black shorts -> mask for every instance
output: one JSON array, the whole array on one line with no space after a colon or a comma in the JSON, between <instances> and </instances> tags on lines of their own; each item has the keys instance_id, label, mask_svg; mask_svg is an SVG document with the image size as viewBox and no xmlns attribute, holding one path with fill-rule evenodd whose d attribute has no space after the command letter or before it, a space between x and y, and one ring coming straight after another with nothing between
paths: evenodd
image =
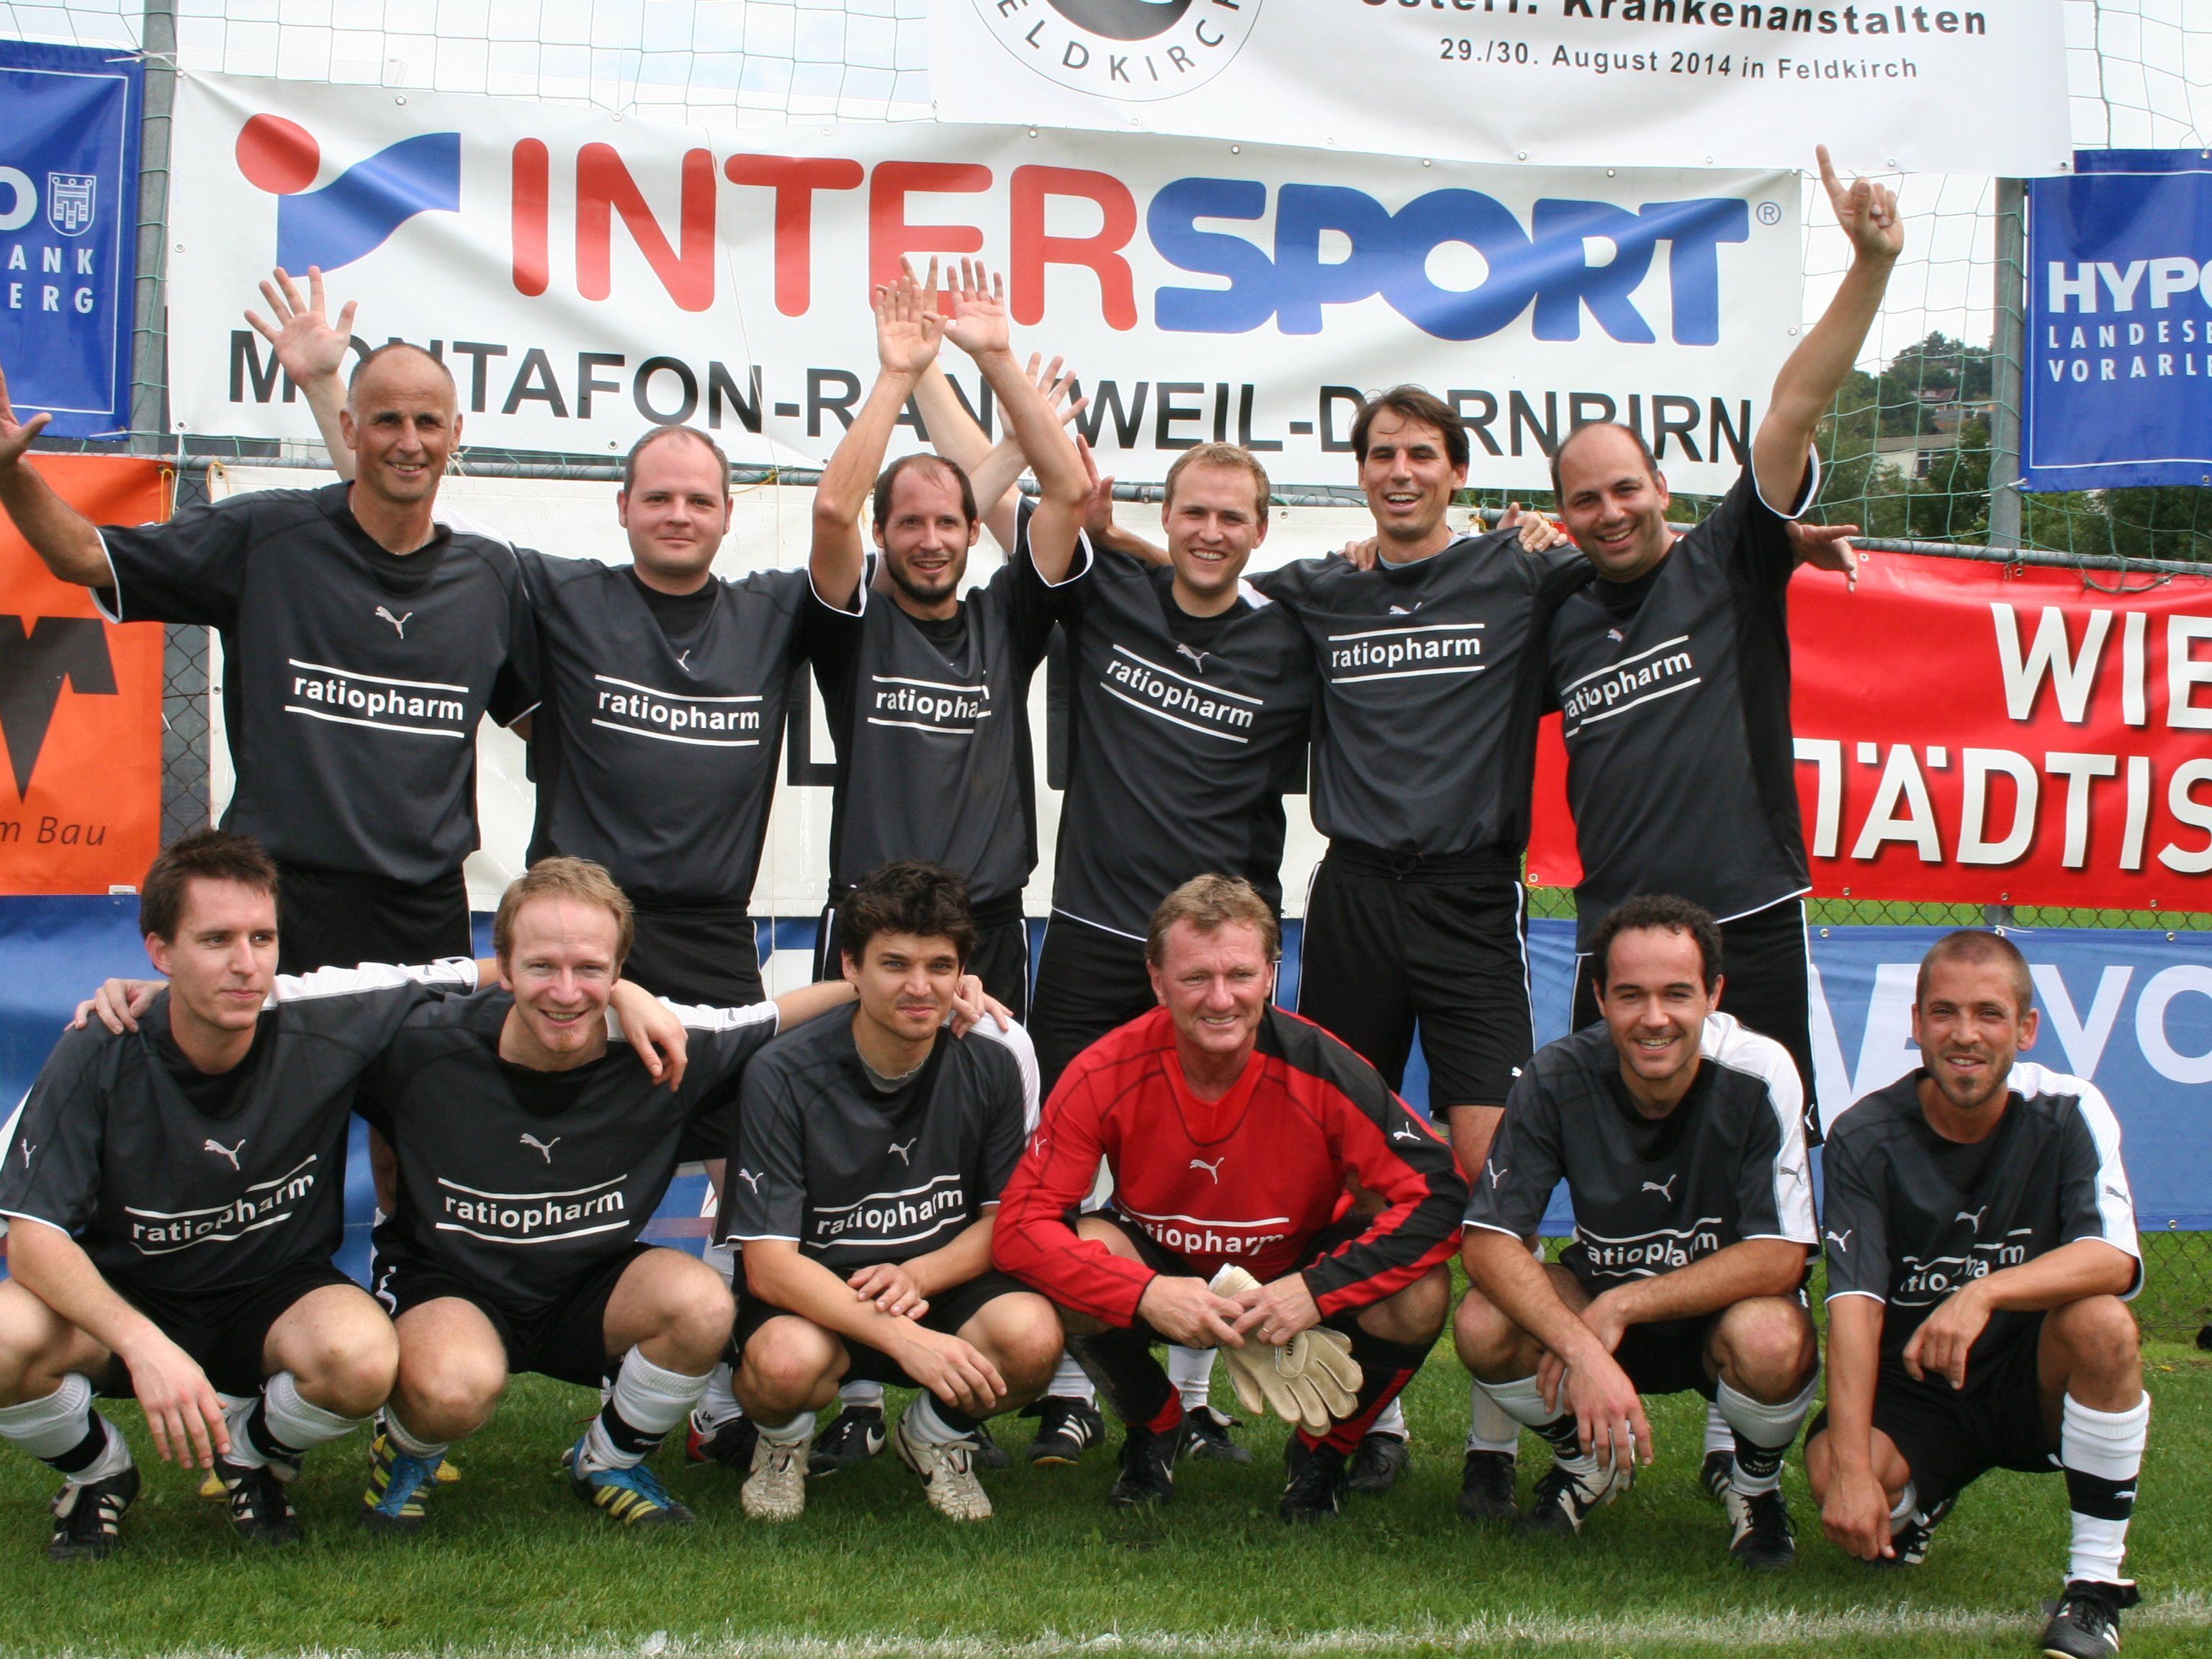
<instances>
[{"instance_id":1,"label":"black shorts","mask_svg":"<svg viewBox=\"0 0 2212 1659\"><path fill-rule=\"evenodd\" d=\"M1188 1260L1164 1246L1126 1216L1110 1201L1085 1218L1072 1208L1064 1218L1072 1229L1081 1218L1099 1220L1111 1224L1132 1243L1139 1261L1156 1273L1176 1277L1211 1278ZM1354 1211L1349 1211L1309 1237L1301 1254L1301 1267L1307 1267L1365 1232L1374 1218ZM1321 1324L1347 1331L1361 1310L1350 1309L1322 1317ZM1152 1343L1172 1342L1139 1316L1129 1328Z\"/></svg>"},{"instance_id":2,"label":"black shorts","mask_svg":"<svg viewBox=\"0 0 2212 1659\"><path fill-rule=\"evenodd\" d=\"M1719 1006L1751 1030L1779 1042L1792 1057L1802 1083L1808 1144L1817 1145L1820 1139L1811 1048L1809 950L1802 899L1793 898L1719 925L1723 956L1721 970L1726 979ZM1589 957L1578 954L1572 1020L1577 1030L1601 1018Z\"/></svg>"},{"instance_id":3,"label":"black shorts","mask_svg":"<svg viewBox=\"0 0 2212 1659\"><path fill-rule=\"evenodd\" d=\"M2058 1448L2047 1431L2043 1413L2039 1361L2041 1316L2021 1335L1969 1365L1967 1387L1957 1391L1938 1376L1916 1381L1897 1358L1885 1355L1877 1373L1873 1425L1891 1438L1909 1468L1922 1510L1955 1496L1991 1468L2032 1473L2057 1472ZM1827 1428L1828 1411L1825 1406L1807 1427L1808 1443Z\"/></svg>"},{"instance_id":4,"label":"black shorts","mask_svg":"<svg viewBox=\"0 0 2212 1659\"><path fill-rule=\"evenodd\" d=\"M111 1286L198 1364L216 1392L240 1398L258 1392L265 1378L264 1347L270 1329L299 1301L313 1291L331 1285L358 1286L328 1261L298 1263L252 1285L204 1294L181 1294L153 1291L120 1279L110 1279ZM96 1392L111 1398L128 1398L132 1393L127 1367L118 1355L95 1382Z\"/></svg>"},{"instance_id":5,"label":"black shorts","mask_svg":"<svg viewBox=\"0 0 2212 1659\"><path fill-rule=\"evenodd\" d=\"M1019 1281L991 1268L975 1278L931 1297L927 1310L918 1322L926 1329L952 1335L988 1303L1009 1294L1036 1294ZM890 1357L872 1346L832 1332L827 1333L843 1346L848 1363L842 1382L871 1382L900 1387L920 1387ZM741 1297L732 1334L732 1352L741 1358L747 1342L770 1320L788 1316L790 1311L757 1297Z\"/></svg>"},{"instance_id":6,"label":"black shorts","mask_svg":"<svg viewBox=\"0 0 2212 1659\"><path fill-rule=\"evenodd\" d=\"M1028 1022L1030 958L1028 928L1018 898L978 910L975 915L976 939L966 969L981 981L986 992L1012 1010L1018 1021ZM842 939L836 904L825 908L817 935L814 974L817 981L842 979Z\"/></svg>"},{"instance_id":7,"label":"black shorts","mask_svg":"<svg viewBox=\"0 0 2212 1659\"><path fill-rule=\"evenodd\" d=\"M350 967L366 962L411 965L475 954L465 882L460 870L423 885L396 882L382 877L283 865L278 868L279 973L295 975L328 966Z\"/></svg>"},{"instance_id":8,"label":"black shorts","mask_svg":"<svg viewBox=\"0 0 2212 1659\"><path fill-rule=\"evenodd\" d=\"M1068 1064L1091 1043L1158 1006L1146 967L1145 942L1055 913L1047 927L1040 954L1028 1028L1037 1054L1042 1091L1048 1096Z\"/></svg>"},{"instance_id":9,"label":"black shorts","mask_svg":"<svg viewBox=\"0 0 2212 1659\"><path fill-rule=\"evenodd\" d=\"M1400 1089L1416 1028L1429 1070L1431 1113L1439 1121L1457 1105L1501 1106L1534 1048L1523 896L1515 861L1474 858L1416 862L1340 842L1317 867L1310 891L1303 939L1298 1012L1326 1028L1368 1060L1395 1089Z\"/></svg>"},{"instance_id":10,"label":"black shorts","mask_svg":"<svg viewBox=\"0 0 2212 1659\"><path fill-rule=\"evenodd\" d=\"M619 1280L635 1261L658 1247L635 1243L583 1275L548 1304L534 1310L515 1310L481 1286L428 1263L380 1255L375 1263L372 1289L395 1321L412 1309L441 1298L466 1301L484 1315L502 1342L509 1373L532 1372L590 1388L601 1387L611 1370L605 1328L606 1309Z\"/></svg>"},{"instance_id":11,"label":"black shorts","mask_svg":"<svg viewBox=\"0 0 2212 1659\"><path fill-rule=\"evenodd\" d=\"M755 925L744 902L667 908L634 905L635 936L622 975L652 994L680 1004L724 1008L749 1006L764 1000Z\"/></svg>"}]
</instances>

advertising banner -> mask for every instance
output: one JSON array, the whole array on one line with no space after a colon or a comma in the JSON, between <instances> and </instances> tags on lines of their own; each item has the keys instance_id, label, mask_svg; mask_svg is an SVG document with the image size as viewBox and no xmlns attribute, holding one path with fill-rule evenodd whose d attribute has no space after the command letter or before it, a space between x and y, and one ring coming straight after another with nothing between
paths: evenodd
<instances>
[{"instance_id":1,"label":"advertising banner","mask_svg":"<svg viewBox=\"0 0 2212 1659\"><path fill-rule=\"evenodd\" d=\"M1866 555L1855 595L1838 576L1801 569L1790 588L1794 725L1800 799L1815 893L1853 898L2212 911L2212 574L2119 593L2089 586L2074 572L1883 553ZM1547 723L1528 868L1546 885L1571 885L1578 876L1555 721Z\"/></svg>"},{"instance_id":2,"label":"advertising banner","mask_svg":"<svg viewBox=\"0 0 2212 1659\"><path fill-rule=\"evenodd\" d=\"M2201 149L2180 151L2083 151L2075 159L2080 177L2032 179L2028 184L2027 325L2023 472L2027 489L2056 490L2212 483L2212 161Z\"/></svg>"},{"instance_id":3,"label":"advertising banner","mask_svg":"<svg viewBox=\"0 0 2212 1659\"><path fill-rule=\"evenodd\" d=\"M1751 0L930 0L930 88L939 118L1139 131L1512 164L1807 167L1816 139L1850 169L2022 175L2063 172L2070 157L2063 0L1934 5L1764 4Z\"/></svg>"},{"instance_id":4,"label":"advertising banner","mask_svg":"<svg viewBox=\"0 0 2212 1659\"><path fill-rule=\"evenodd\" d=\"M115 627L100 620L88 589L54 580L4 517L0 517L0 728L3 728L8 776L0 784L0 895L105 894L116 888L135 890L159 846L161 812L164 632L158 623ZM161 466L152 458L42 455L32 462L62 498L96 523L143 523L167 516Z\"/></svg>"},{"instance_id":5,"label":"advertising banner","mask_svg":"<svg viewBox=\"0 0 2212 1659\"><path fill-rule=\"evenodd\" d=\"M17 415L49 411L53 435L78 438L115 437L129 429L133 289L143 70L136 59L112 51L9 41L0 41L0 103L8 112L0 127L0 362Z\"/></svg>"},{"instance_id":6,"label":"advertising banner","mask_svg":"<svg viewBox=\"0 0 2212 1659\"><path fill-rule=\"evenodd\" d=\"M173 414L193 432L313 441L310 415L241 315L272 264L330 272L332 296L360 299L359 345L403 337L439 352L458 376L468 442L565 453L623 451L651 422L690 420L716 432L738 462L818 463L833 449L876 370L869 289L911 258L978 254L1006 275L1018 349L1064 355L1091 401L1081 428L1121 480L1158 482L1177 453L1212 438L1249 443L1283 483L1350 483L1349 429L1362 390L1414 380L1450 398L1471 424L1476 485L1546 488L1547 451L1577 422L1619 417L1646 433L1678 489L1719 491L1733 481L1801 319L1799 180L1789 173L1486 167L1239 145L915 124L703 132L541 103L199 76L179 90L169 343ZM978 414L991 413L973 368L948 350L947 368Z\"/></svg>"}]
</instances>

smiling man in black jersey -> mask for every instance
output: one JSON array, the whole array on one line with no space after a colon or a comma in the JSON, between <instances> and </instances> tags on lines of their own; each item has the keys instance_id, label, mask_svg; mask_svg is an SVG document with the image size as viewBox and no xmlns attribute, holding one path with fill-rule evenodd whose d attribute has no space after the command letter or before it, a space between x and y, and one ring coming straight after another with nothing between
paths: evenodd
<instances>
[{"instance_id":1,"label":"smiling man in black jersey","mask_svg":"<svg viewBox=\"0 0 2212 1659\"><path fill-rule=\"evenodd\" d=\"M802 1514L814 1415L850 1376L921 1389L902 1415L893 1442L935 1509L955 1521L988 1519L992 1506L974 1471L974 1437L984 1419L1025 1405L1042 1390L1061 1352L1060 1323L1045 1299L991 1268L991 1242L1000 1191L1019 1158L1037 1110L1036 1072L1024 1033L984 1021L963 1040L942 1029L975 933L960 876L937 866L906 860L866 875L845 902L843 972L859 997L850 1018L825 1018L769 1044L747 1071L726 1201L726 1235L742 1248L744 1291L734 1332L738 1395L760 1430L742 1503L754 1519L789 1522Z\"/></svg>"},{"instance_id":2,"label":"smiling man in black jersey","mask_svg":"<svg viewBox=\"0 0 2212 1659\"><path fill-rule=\"evenodd\" d=\"M373 1529L413 1532L445 1447L483 1425L514 1371L529 1370L591 1388L613 1377L605 1407L565 1457L575 1495L627 1525L653 1526L690 1520L646 1467L646 1458L698 1401L726 1345L732 1304L720 1276L696 1257L640 1241L682 1157L718 1154L727 1143L742 1066L785 1018L800 1020L850 997L842 988L813 987L746 1010L677 1009L689 1036L687 1065L672 1093L610 1041L607 1018L630 933L628 904L599 866L565 857L542 861L508 888L494 922L500 985L410 1015L362 1079L360 1109L391 1140L398 1169L397 1205L376 1230L375 1293L392 1312L400 1343L398 1377L374 1450L362 1519Z\"/></svg>"},{"instance_id":3,"label":"smiling man in black jersey","mask_svg":"<svg viewBox=\"0 0 2212 1659\"><path fill-rule=\"evenodd\" d=\"M517 550L543 643L543 704L516 727L530 740L537 808L529 860L568 854L604 865L632 902L635 935L624 977L679 1003L727 1007L758 1003L763 995L750 902L764 844L789 696L803 655L811 608L806 572L769 569L725 580L711 574L732 513L728 459L712 437L693 427L654 426L629 449L614 507L629 551L628 565ZM310 270L306 295L281 270L261 286L273 314L246 313L311 406L340 477L353 477L355 459L342 414L338 374L349 347L353 305L329 322L321 273ZM459 514L440 510L458 528L477 528Z\"/></svg>"},{"instance_id":4,"label":"smiling man in black jersey","mask_svg":"<svg viewBox=\"0 0 2212 1659\"><path fill-rule=\"evenodd\" d=\"M1824 1152L1824 1237L1828 1269L1828 1401L1808 1434L1806 1465L1830 1540L1861 1559L1916 1565L1926 1556L1931 1530L1966 1486L1991 1468L2065 1474L2072 1544L2062 1595L2039 1650L2058 1659L2101 1659L2118 1650L2120 1613L2137 1599L2121 1567L2148 1425L2137 1329L2124 1302L2140 1288L2143 1270L2117 1118L2094 1085L2021 1060L2038 1034L2030 971L2016 946L1999 935L1965 930L1940 939L1920 965L1912 1019L1923 1064L1837 1118Z\"/></svg>"},{"instance_id":5,"label":"smiling man in black jersey","mask_svg":"<svg viewBox=\"0 0 2212 1659\"><path fill-rule=\"evenodd\" d=\"M1741 477L1703 521L1679 537L1666 520L1671 496L1650 448L1635 429L1608 422L1577 428L1552 458L1560 514L1595 578L1559 605L1551 627L1551 691L1563 710L1568 790L1583 874L1577 890L1578 967L1574 1024L1599 1018L1589 940L1612 908L1638 893L1675 892L1704 905L1720 920L1729 1013L1789 1049L1803 1084L1814 1138L1808 955L1801 896L1810 887L1795 781L1787 617L1788 582L1801 560L1850 570L1849 549L1789 533L1819 491L1813 440L1878 313L1904 235L1893 192L1863 179L1844 187L1820 149L1820 176L1854 258L1821 319L1807 331L1779 372Z\"/></svg>"},{"instance_id":6,"label":"smiling man in black jersey","mask_svg":"<svg viewBox=\"0 0 2212 1659\"><path fill-rule=\"evenodd\" d=\"M374 350L355 370L341 421L358 464L355 480L314 490L259 490L184 510L166 524L98 529L61 501L22 459L46 416L15 422L0 380L0 503L57 579L88 586L109 620L205 624L221 631L225 653L226 726L237 782L223 826L260 841L282 870L280 966L286 972L368 961L422 962L469 952L471 933L462 862L477 844L474 737L484 714L510 724L537 702L536 634L514 551L504 544L434 522L434 495L462 429L451 374L428 352L397 342Z\"/></svg>"},{"instance_id":7,"label":"smiling man in black jersey","mask_svg":"<svg viewBox=\"0 0 2212 1659\"><path fill-rule=\"evenodd\" d=\"M1551 1443L1556 1458L1519 1525L1522 1532L1573 1535L1593 1508L1614 1498L1654 1449L1640 1395L1694 1390L1716 1401L1735 1436L1729 1505L1734 1558L1755 1571L1785 1568L1796 1559L1794 1535L1779 1485L1780 1463L1810 1405L1818 1359L1814 1328L1800 1292L1816 1242L1798 1079L1782 1048L1717 1011L1719 940L1709 914L1676 897L1635 899L1612 913L1593 938L1605 1019L1540 1050L1514 1088L1487 1158L1474 1182L1462 1251L1471 1285L1455 1321L1459 1355L1498 1407ZM1532 1260L1528 1248L1553 1188L1564 1178L1574 1211L1576 1238L1557 1265Z\"/></svg>"}]
</instances>

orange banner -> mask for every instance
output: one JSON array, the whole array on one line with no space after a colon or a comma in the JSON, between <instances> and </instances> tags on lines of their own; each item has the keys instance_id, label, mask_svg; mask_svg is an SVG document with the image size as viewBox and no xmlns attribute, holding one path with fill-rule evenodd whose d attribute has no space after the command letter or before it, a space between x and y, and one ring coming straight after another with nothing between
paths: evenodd
<instances>
[{"instance_id":1,"label":"orange banner","mask_svg":"<svg viewBox=\"0 0 2212 1659\"><path fill-rule=\"evenodd\" d=\"M161 822L164 629L154 623L116 628L100 620L88 590L54 580L5 517L0 515L0 715L7 764L0 769L0 894L100 894L136 888L158 848ZM96 523L136 524L167 517L162 465L151 458L103 456L40 456L33 463L63 498Z\"/></svg>"}]
</instances>

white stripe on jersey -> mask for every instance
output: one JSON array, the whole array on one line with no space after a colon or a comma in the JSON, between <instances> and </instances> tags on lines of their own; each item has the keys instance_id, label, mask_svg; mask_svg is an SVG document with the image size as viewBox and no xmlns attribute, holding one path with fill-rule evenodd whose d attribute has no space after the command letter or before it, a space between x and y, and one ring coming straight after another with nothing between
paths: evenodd
<instances>
[{"instance_id":1,"label":"white stripe on jersey","mask_svg":"<svg viewBox=\"0 0 2212 1659\"><path fill-rule=\"evenodd\" d=\"M764 1020L780 1026L780 1008L773 1000L738 1008L726 1008L678 1004L665 997L658 999L686 1029L714 1032L734 1030ZM606 1013L610 1041L625 1041L618 1016L611 1006Z\"/></svg>"},{"instance_id":2,"label":"white stripe on jersey","mask_svg":"<svg viewBox=\"0 0 2212 1659\"><path fill-rule=\"evenodd\" d=\"M407 966L368 963L349 968L329 966L299 975L279 975L264 1006L392 989L413 982L473 992L479 988L476 963L471 957L448 957L426 965Z\"/></svg>"},{"instance_id":3,"label":"white stripe on jersey","mask_svg":"<svg viewBox=\"0 0 2212 1659\"><path fill-rule=\"evenodd\" d=\"M1024 1131L1025 1137L1035 1130L1040 1113L1040 1074L1032 1041L1023 1024L1013 1021L1001 1031L995 1018L987 1014L968 1032L968 1036L981 1036L1006 1047L1012 1054L1019 1068L1024 1094Z\"/></svg>"},{"instance_id":4,"label":"white stripe on jersey","mask_svg":"<svg viewBox=\"0 0 2212 1659\"><path fill-rule=\"evenodd\" d=\"M2142 1285L2141 1254L2131 1189L2121 1158L2121 1132L2115 1115L2100 1091L2086 1079L2054 1071L2036 1062L2015 1061L2008 1086L2021 1097L2072 1097L2093 1140L2098 1156L2096 1205L2104 1241L2136 1258L2139 1265L2135 1284L2126 1294L2131 1299Z\"/></svg>"},{"instance_id":5,"label":"white stripe on jersey","mask_svg":"<svg viewBox=\"0 0 2212 1659\"><path fill-rule=\"evenodd\" d=\"M1817 1248L1820 1241L1815 1220L1808 1155L1804 1141L1802 1082L1787 1050L1774 1040L1747 1030L1730 1015L1717 1012L1706 1017L1700 1038L1701 1054L1711 1063L1759 1079L1779 1123L1781 1139L1773 1170L1775 1209L1782 1238Z\"/></svg>"}]
</instances>

